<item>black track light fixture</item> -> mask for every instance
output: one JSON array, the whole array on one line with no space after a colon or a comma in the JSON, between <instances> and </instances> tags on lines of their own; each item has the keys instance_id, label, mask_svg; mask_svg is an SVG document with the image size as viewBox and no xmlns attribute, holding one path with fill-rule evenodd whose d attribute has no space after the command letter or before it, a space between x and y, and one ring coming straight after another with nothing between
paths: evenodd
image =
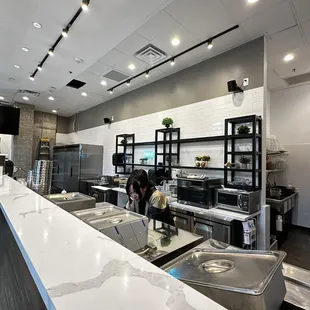
<instances>
[{"instance_id":1,"label":"black track light fixture","mask_svg":"<svg viewBox=\"0 0 310 310\"><path fill-rule=\"evenodd\" d=\"M147 78L148 78L150 74L148 70L145 75L146 77Z\"/></svg>"},{"instance_id":2,"label":"black track light fixture","mask_svg":"<svg viewBox=\"0 0 310 310\"><path fill-rule=\"evenodd\" d=\"M54 49L52 48L50 48L48 52L49 56L53 56L54 54Z\"/></svg>"},{"instance_id":3,"label":"black track light fixture","mask_svg":"<svg viewBox=\"0 0 310 310\"><path fill-rule=\"evenodd\" d=\"M113 94L114 89L113 88L109 90L110 94Z\"/></svg>"},{"instance_id":4,"label":"black track light fixture","mask_svg":"<svg viewBox=\"0 0 310 310\"><path fill-rule=\"evenodd\" d=\"M61 33L57 39L51 47L48 52L35 70L31 76L34 78L38 71L41 71L44 64L49 57L54 55L54 52L56 48L61 41L63 39L67 37L70 30L72 26L77 19L83 11L88 9L88 6L90 2L90 0L83 0L81 5L80 5L78 9L67 25L63 28ZM23 48L24 51L30 51L26 48Z\"/></svg>"},{"instance_id":5,"label":"black track light fixture","mask_svg":"<svg viewBox=\"0 0 310 310\"><path fill-rule=\"evenodd\" d=\"M131 82L131 80L128 80L126 83L127 86L130 86Z\"/></svg>"},{"instance_id":6,"label":"black track light fixture","mask_svg":"<svg viewBox=\"0 0 310 310\"><path fill-rule=\"evenodd\" d=\"M170 63L172 67L173 66L175 65L175 58L172 58Z\"/></svg>"},{"instance_id":7,"label":"black track light fixture","mask_svg":"<svg viewBox=\"0 0 310 310\"><path fill-rule=\"evenodd\" d=\"M213 40L209 40L207 43L208 49L212 49L213 47Z\"/></svg>"},{"instance_id":8,"label":"black track light fixture","mask_svg":"<svg viewBox=\"0 0 310 310\"><path fill-rule=\"evenodd\" d=\"M29 77L31 81L34 81L35 77L35 75L33 74L31 75L29 76L31 77Z\"/></svg>"},{"instance_id":9,"label":"black track light fixture","mask_svg":"<svg viewBox=\"0 0 310 310\"><path fill-rule=\"evenodd\" d=\"M83 0L82 2L82 6L81 6L84 11L88 10L88 6L90 2L90 0Z\"/></svg>"},{"instance_id":10,"label":"black track light fixture","mask_svg":"<svg viewBox=\"0 0 310 310\"><path fill-rule=\"evenodd\" d=\"M67 27L62 30L62 35L64 38L68 37L69 28Z\"/></svg>"}]
</instances>

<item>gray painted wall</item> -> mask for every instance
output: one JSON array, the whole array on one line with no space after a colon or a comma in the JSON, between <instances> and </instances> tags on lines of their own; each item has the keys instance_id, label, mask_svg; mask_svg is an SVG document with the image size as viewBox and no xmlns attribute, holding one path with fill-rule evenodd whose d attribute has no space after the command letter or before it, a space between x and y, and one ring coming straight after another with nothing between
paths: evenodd
<instances>
[{"instance_id":1,"label":"gray painted wall","mask_svg":"<svg viewBox=\"0 0 310 310\"><path fill-rule=\"evenodd\" d=\"M103 117L109 117L114 116L115 121L119 121L185 105L226 95L228 94L227 87L227 81L234 79L241 83L242 79L247 76L250 80L249 89L255 88L263 86L264 80L264 40L263 37L245 44L234 49L200 63L150 84L89 109L80 113L77 119L77 130L82 130L103 125ZM69 132L73 132L75 116L70 117Z\"/></svg>"},{"instance_id":2,"label":"gray painted wall","mask_svg":"<svg viewBox=\"0 0 310 310\"><path fill-rule=\"evenodd\" d=\"M57 133L61 133L66 134L70 131L68 131L69 123L70 119L67 117L57 116Z\"/></svg>"}]
</instances>

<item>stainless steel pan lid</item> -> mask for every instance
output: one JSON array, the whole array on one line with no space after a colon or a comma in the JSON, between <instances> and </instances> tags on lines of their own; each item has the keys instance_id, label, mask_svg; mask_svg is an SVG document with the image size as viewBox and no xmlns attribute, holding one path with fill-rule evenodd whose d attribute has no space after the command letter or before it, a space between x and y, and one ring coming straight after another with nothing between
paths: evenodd
<instances>
[{"instance_id":1,"label":"stainless steel pan lid","mask_svg":"<svg viewBox=\"0 0 310 310\"><path fill-rule=\"evenodd\" d=\"M196 249L186 253L163 267L167 272L176 278L186 283L216 288L231 291L254 295L259 295L263 293L267 285L281 264L286 254L284 252L250 251L210 251L203 249Z\"/></svg>"},{"instance_id":2,"label":"stainless steel pan lid","mask_svg":"<svg viewBox=\"0 0 310 310\"><path fill-rule=\"evenodd\" d=\"M99 230L105 229L106 228L120 225L125 224L136 221L140 221L141 217L138 216L133 213L126 212L126 213L113 216L104 218L99 218L91 220L88 221L89 224L95 228Z\"/></svg>"}]
</instances>

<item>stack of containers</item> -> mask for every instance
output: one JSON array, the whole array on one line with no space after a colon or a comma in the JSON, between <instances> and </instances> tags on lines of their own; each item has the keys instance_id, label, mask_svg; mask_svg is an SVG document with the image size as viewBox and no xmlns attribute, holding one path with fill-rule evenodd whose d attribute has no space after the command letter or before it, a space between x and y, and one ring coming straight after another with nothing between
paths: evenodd
<instances>
[{"instance_id":1,"label":"stack of containers","mask_svg":"<svg viewBox=\"0 0 310 310\"><path fill-rule=\"evenodd\" d=\"M36 160L34 165L34 169L32 173L32 181L31 188L36 192L41 195L49 195L51 191L52 172L53 162L54 161L42 160Z\"/></svg>"}]
</instances>

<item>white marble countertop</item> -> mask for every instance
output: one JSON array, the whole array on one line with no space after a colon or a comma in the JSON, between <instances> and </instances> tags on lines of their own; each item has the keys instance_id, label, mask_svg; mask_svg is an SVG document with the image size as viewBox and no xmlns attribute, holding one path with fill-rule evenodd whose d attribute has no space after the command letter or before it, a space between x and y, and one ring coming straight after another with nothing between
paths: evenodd
<instances>
[{"instance_id":1,"label":"white marble countertop","mask_svg":"<svg viewBox=\"0 0 310 310\"><path fill-rule=\"evenodd\" d=\"M7 221L43 299L48 309L72 310L99 309L120 310L124 309L133 310L196 310L215 309L219 310L224 308L166 273L105 236L69 213L10 178L6 176L0 176L0 207Z\"/></svg>"},{"instance_id":2,"label":"white marble countertop","mask_svg":"<svg viewBox=\"0 0 310 310\"><path fill-rule=\"evenodd\" d=\"M203 215L212 215L221 217L225 220L231 220L246 221L260 214L262 212L260 211L256 212L252 214L244 214L227 210L219 209L220 208L205 209L193 206L177 203L179 202L171 202L171 206L177 209L188 211Z\"/></svg>"}]
</instances>

